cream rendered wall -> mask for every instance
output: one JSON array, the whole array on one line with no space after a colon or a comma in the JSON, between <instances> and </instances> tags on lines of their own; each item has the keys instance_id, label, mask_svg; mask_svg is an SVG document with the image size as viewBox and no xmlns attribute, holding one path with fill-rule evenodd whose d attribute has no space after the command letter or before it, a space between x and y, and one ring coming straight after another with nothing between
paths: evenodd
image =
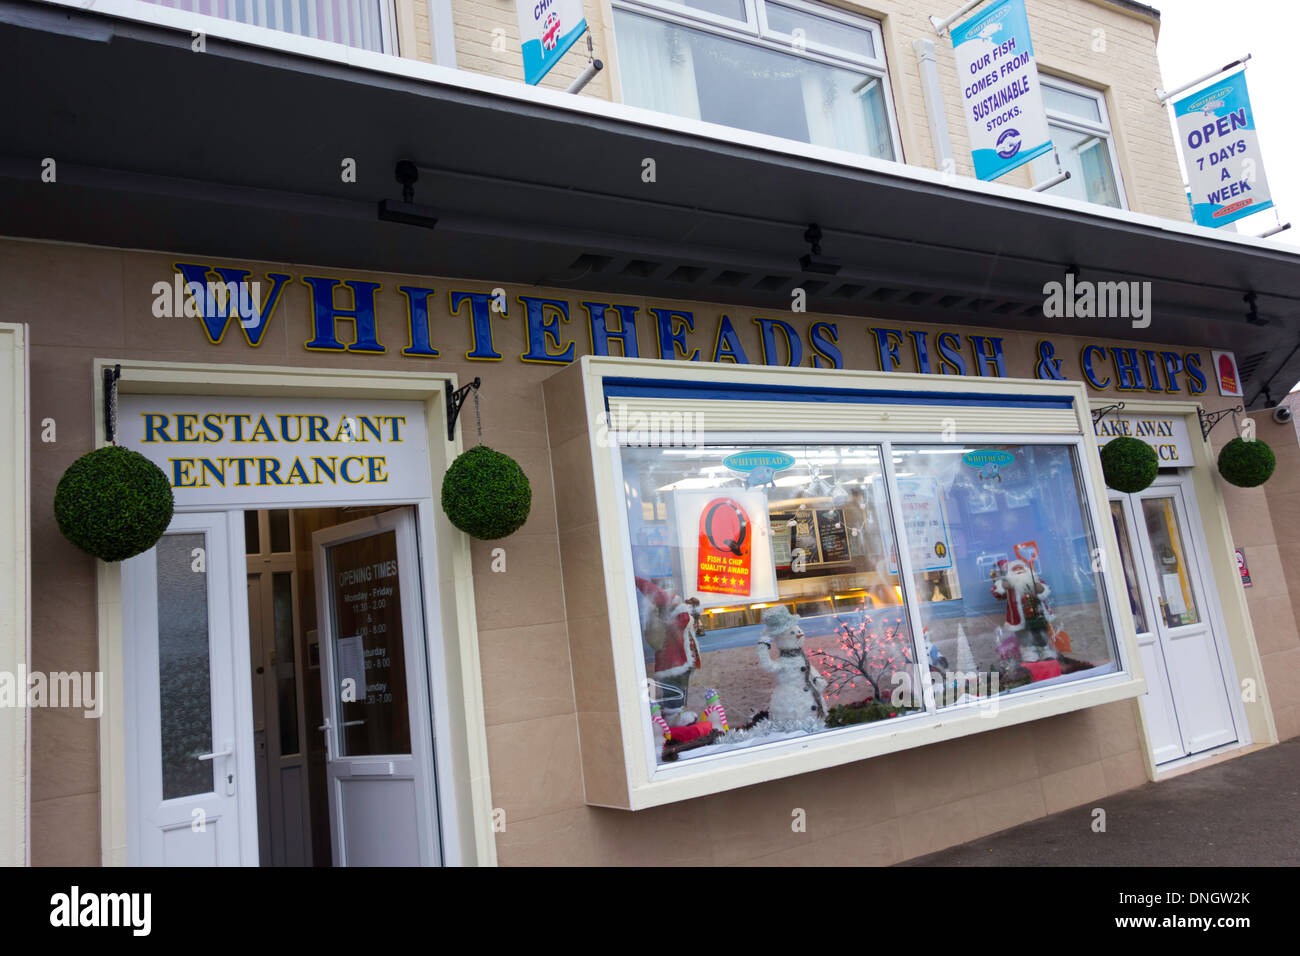
<instances>
[{"instance_id":1,"label":"cream rendered wall","mask_svg":"<svg viewBox=\"0 0 1300 956\"><path fill-rule=\"evenodd\" d=\"M1238 538L1234 543L1243 549L1254 584L1246 592L1255 628L1259 654L1268 686L1279 739L1300 736L1300 634L1296 629L1297 609L1300 604L1300 540L1296 532L1300 525L1300 487L1287 477L1300 474L1300 445L1296 438L1296 425L1275 423L1269 412L1253 412L1259 438L1269 443L1278 459L1274 477L1259 489L1239 489L1226 486L1225 496L1242 514L1259 514L1266 509L1271 519L1268 523L1257 518L1251 522L1250 538ZM1226 423L1212 434L1216 450L1234 435Z\"/></svg>"},{"instance_id":2,"label":"cream rendered wall","mask_svg":"<svg viewBox=\"0 0 1300 956\"><path fill-rule=\"evenodd\" d=\"M1026 0L1039 69L1105 92L1129 209L1185 222L1190 218L1166 108L1157 103L1153 90L1162 84L1156 53L1158 20L1109 0ZM945 6L928 0L834 0L834 5L881 21L905 162L932 168L936 166L913 41L917 38L934 40L948 127L959 175L974 175L951 41L935 34L927 17L961 5L957 0ZM523 81L514 0L452 0L457 64L459 68ZM607 66L581 94L620 100L611 0L584 0L596 54ZM585 39L580 41L540 85L563 89L587 66ZM411 55L430 62L428 4L422 0L398 0L399 10L410 8L417 47ZM1004 178L1008 184L1030 186L1027 167Z\"/></svg>"},{"instance_id":3,"label":"cream rendered wall","mask_svg":"<svg viewBox=\"0 0 1300 956\"><path fill-rule=\"evenodd\" d=\"M515 0L450 0L453 12L457 66L462 69L524 81ZM584 0L585 13L590 28L595 57L606 66L584 89L581 95L594 96L604 99L615 99L612 93L611 74L614 51L612 28L606 29L610 20L608 0ZM561 61L538 85L544 88L564 89L588 66L587 41L583 36L565 55Z\"/></svg>"},{"instance_id":4,"label":"cream rendered wall","mask_svg":"<svg viewBox=\"0 0 1300 956\"><path fill-rule=\"evenodd\" d=\"M1129 208L1141 212L1184 221L1190 218L1166 108L1157 103L1153 90L1162 85L1156 51L1158 21L1106 0L1025 0L1039 69L1105 92ZM965 120L961 108L959 80L950 38L937 36L927 18L932 14L944 15L961 4L937 5L929 0L877 1L869 4L842 2L837 5L881 18L886 34L891 76L900 125L912 126L917 147L906 154L908 163L936 166L912 41L917 38L934 40L949 132L959 175L974 175ZM1007 184L1029 186L1032 181L1026 168L1003 178Z\"/></svg>"}]
</instances>

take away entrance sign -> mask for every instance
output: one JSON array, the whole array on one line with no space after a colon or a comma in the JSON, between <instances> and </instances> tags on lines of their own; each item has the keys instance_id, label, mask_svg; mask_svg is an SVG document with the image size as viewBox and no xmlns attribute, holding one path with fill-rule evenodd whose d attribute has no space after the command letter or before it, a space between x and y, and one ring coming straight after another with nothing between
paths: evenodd
<instances>
[{"instance_id":1,"label":"take away entrance sign","mask_svg":"<svg viewBox=\"0 0 1300 956\"><path fill-rule=\"evenodd\" d=\"M976 176L982 180L994 180L1053 149L1023 0L1002 0L951 31Z\"/></svg>"},{"instance_id":2,"label":"take away entrance sign","mask_svg":"<svg viewBox=\"0 0 1300 956\"><path fill-rule=\"evenodd\" d=\"M1156 453L1159 468L1190 467L1194 465L1190 437L1185 420L1180 417L1136 414L1117 414L1104 417L1093 425L1099 446L1103 446L1116 437L1135 437L1151 446Z\"/></svg>"},{"instance_id":3,"label":"take away entrance sign","mask_svg":"<svg viewBox=\"0 0 1300 956\"><path fill-rule=\"evenodd\" d=\"M1190 199L1195 224L1217 228L1273 206L1267 179L1265 175L1244 69L1218 83L1175 102L1175 115L1189 180Z\"/></svg>"},{"instance_id":4,"label":"take away entrance sign","mask_svg":"<svg viewBox=\"0 0 1300 956\"><path fill-rule=\"evenodd\" d=\"M516 0L526 84L536 85L579 38L587 28L581 0Z\"/></svg>"}]
</instances>

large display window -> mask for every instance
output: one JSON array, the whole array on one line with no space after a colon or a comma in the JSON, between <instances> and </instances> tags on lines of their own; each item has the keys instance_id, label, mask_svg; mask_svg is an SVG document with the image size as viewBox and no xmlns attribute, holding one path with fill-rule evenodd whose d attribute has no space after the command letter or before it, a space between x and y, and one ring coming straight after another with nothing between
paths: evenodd
<instances>
[{"instance_id":1,"label":"large display window","mask_svg":"<svg viewBox=\"0 0 1300 956\"><path fill-rule=\"evenodd\" d=\"M545 387L585 796L589 804L638 810L1136 697L1145 690L1085 387L1080 383L800 368L754 367L588 356L548 380Z\"/></svg>"},{"instance_id":2,"label":"large display window","mask_svg":"<svg viewBox=\"0 0 1300 956\"><path fill-rule=\"evenodd\" d=\"M1042 690L1116 672L1119 658L1095 522L1080 469L1078 441L1003 442L779 441L756 437L727 443L618 448L626 522L626 553L637 610L634 641L646 688L643 718L656 766L699 760L867 725L890 724L1029 690Z\"/></svg>"}]
</instances>

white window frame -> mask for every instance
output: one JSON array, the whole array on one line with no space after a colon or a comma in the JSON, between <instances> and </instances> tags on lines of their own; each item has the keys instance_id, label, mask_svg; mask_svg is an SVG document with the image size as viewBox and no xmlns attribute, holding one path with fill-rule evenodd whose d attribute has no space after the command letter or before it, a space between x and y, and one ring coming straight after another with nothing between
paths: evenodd
<instances>
[{"instance_id":1,"label":"white window frame","mask_svg":"<svg viewBox=\"0 0 1300 956\"><path fill-rule=\"evenodd\" d=\"M1104 142L1109 158L1121 209L1129 209L1124 181L1119 163L1113 128L1110 119L1105 96L1103 91L1052 75L1040 73L1040 84L1090 99L1097 105L1100 123L1087 122L1077 116L1044 106L1049 124L1065 127L1076 132L1093 135Z\"/></svg>"},{"instance_id":2,"label":"white window frame","mask_svg":"<svg viewBox=\"0 0 1300 956\"><path fill-rule=\"evenodd\" d=\"M855 725L733 752L658 765L646 712L645 661L635 636L639 612L628 545L629 534L618 424L609 420L605 384L607 377L689 382L704 388L743 377L751 383L795 388L858 387L896 391L902 403L912 391L941 392L959 398L987 391L988 382L919 373L882 373L755 367L738 372L731 367L702 364L689 369L659 367L672 364L650 359L582 358L588 431L609 619L611 663L614 673L623 761L610 769L626 786L626 802L605 803L608 793L595 802L638 810L804 773L1139 696L1146 690L1131 616L1119 600L1110 574L1101 600L1112 623L1117 655L1114 668L1102 674L863 725ZM1112 525L1103 520L1109 509L1085 388L1082 383L999 380L998 389L1010 396L1070 395L1073 410L1066 418L1018 423L1021 431L989 432L984 425L962 431L966 441L981 442L1075 445L1083 492L1081 506L1108 568L1121 567ZM703 428L695 437L704 444L764 441L839 444L880 444L891 454L896 445L937 444L935 431L854 426L834 419L805 428L792 425L796 415L782 402L764 402L751 427L738 434L729 423ZM905 550L900 548L900 573L914 632L918 625L910 609L920 607ZM890 498L894 525L902 524L897 496ZM606 759L584 748L584 761Z\"/></svg>"},{"instance_id":3,"label":"white window frame","mask_svg":"<svg viewBox=\"0 0 1300 956\"><path fill-rule=\"evenodd\" d=\"M255 41L262 45L296 52L300 49L299 42L269 41L267 35L279 38L291 37L298 41L326 44L350 50L389 56L399 56L396 20L395 0L375 0L379 6L379 30L382 49L375 51L336 40L329 40L259 23L253 23L238 19L167 6L153 0L129 0L128 5L132 10L131 18L173 27L178 20L196 32L204 34L217 34L206 25L215 22L233 25L240 33L244 30L255 31ZM266 0L243 0L249 7L261 7ZM350 0L339 0L346 4Z\"/></svg>"},{"instance_id":4,"label":"white window frame","mask_svg":"<svg viewBox=\"0 0 1300 956\"><path fill-rule=\"evenodd\" d=\"M792 36L775 30L768 26L765 0L743 0L746 18L744 22L669 0L611 0L611 8L679 25L857 73L865 77L875 78L881 83L894 155L893 162L904 163L903 145L895 108L882 29L879 22L864 15L850 13L809 0L773 0L779 5L869 31L877 55L873 57L857 56L848 51L806 41L803 49L795 50ZM620 76L619 99L625 103Z\"/></svg>"}]
</instances>

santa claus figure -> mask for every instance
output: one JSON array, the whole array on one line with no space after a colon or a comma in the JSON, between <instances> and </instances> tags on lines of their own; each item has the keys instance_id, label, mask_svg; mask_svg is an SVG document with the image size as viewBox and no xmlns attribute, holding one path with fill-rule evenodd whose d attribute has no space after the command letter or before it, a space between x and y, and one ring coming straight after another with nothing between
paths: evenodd
<instances>
[{"instance_id":1,"label":"santa claus figure","mask_svg":"<svg viewBox=\"0 0 1300 956\"><path fill-rule=\"evenodd\" d=\"M700 667L700 653L696 638L695 616L698 612L699 600L694 598L684 600L679 596L663 589L648 579L636 578L644 639L655 653L652 677L665 687L660 703L663 717L669 726L685 726L696 722L698 714L685 708L691 672Z\"/></svg>"},{"instance_id":2,"label":"santa claus figure","mask_svg":"<svg viewBox=\"0 0 1300 956\"><path fill-rule=\"evenodd\" d=\"M1031 662L1058 657L1050 639L1050 613L1046 599L1051 592L1046 583L1041 580L1027 562L1018 559L1013 561L1001 560L992 573L993 580L992 595L1006 603L1005 626L1014 634L1019 645L1021 661Z\"/></svg>"}]
</instances>

